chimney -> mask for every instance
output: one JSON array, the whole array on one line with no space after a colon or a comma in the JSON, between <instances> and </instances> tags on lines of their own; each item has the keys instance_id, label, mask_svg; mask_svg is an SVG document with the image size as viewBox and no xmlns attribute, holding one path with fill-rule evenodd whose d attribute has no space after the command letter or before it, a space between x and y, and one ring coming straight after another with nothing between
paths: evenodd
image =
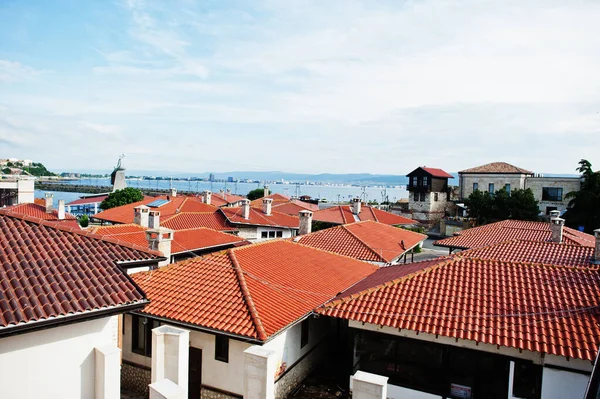
<instances>
[{"instance_id":1,"label":"chimney","mask_svg":"<svg viewBox=\"0 0 600 399\"><path fill-rule=\"evenodd\" d=\"M557 243L561 243L562 241L563 232L563 228L565 221L565 220L559 217L556 217L551 219L550 224L551 222L551 234L552 236L551 241Z\"/></svg>"},{"instance_id":2,"label":"chimney","mask_svg":"<svg viewBox=\"0 0 600 399\"><path fill-rule=\"evenodd\" d=\"M51 193L45 193L45 205L46 213L51 213L53 210L53 194Z\"/></svg>"},{"instance_id":3,"label":"chimney","mask_svg":"<svg viewBox=\"0 0 600 399\"><path fill-rule=\"evenodd\" d=\"M159 262L158 266L161 267L168 265L170 263L171 253L171 243L173 239L174 235L174 231L169 229L158 227L160 228L146 230L145 232L149 247L152 250L156 250L160 252L167 258L165 261Z\"/></svg>"},{"instance_id":4,"label":"chimney","mask_svg":"<svg viewBox=\"0 0 600 399\"><path fill-rule=\"evenodd\" d=\"M269 187L268 185L264 185L263 197L267 197L269 194Z\"/></svg>"},{"instance_id":5,"label":"chimney","mask_svg":"<svg viewBox=\"0 0 600 399\"><path fill-rule=\"evenodd\" d=\"M175 188L170 188L170 197L175 198L177 195L177 189Z\"/></svg>"},{"instance_id":6,"label":"chimney","mask_svg":"<svg viewBox=\"0 0 600 399\"><path fill-rule=\"evenodd\" d=\"M210 205L211 203L211 198L212 194L211 191L210 191L207 190L202 192L203 200L204 203Z\"/></svg>"},{"instance_id":7,"label":"chimney","mask_svg":"<svg viewBox=\"0 0 600 399\"><path fill-rule=\"evenodd\" d=\"M242 205L241 204L242 214L244 219L249 219L250 211L250 201L246 199L245 199L241 201Z\"/></svg>"},{"instance_id":8,"label":"chimney","mask_svg":"<svg viewBox=\"0 0 600 399\"><path fill-rule=\"evenodd\" d=\"M151 229L156 229L160 227L160 211L156 210L150 210L148 214L148 227Z\"/></svg>"},{"instance_id":9,"label":"chimney","mask_svg":"<svg viewBox=\"0 0 600 399\"><path fill-rule=\"evenodd\" d=\"M229 187L227 190L227 195L231 195L231 190Z\"/></svg>"},{"instance_id":10,"label":"chimney","mask_svg":"<svg viewBox=\"0 0 600 399\"><path fill-rule=\"evenodd\" d=\"M272 202L273 202L272 198L263 198L262 201L262 210L265 215L270 216L271 214Z\"/></svg>"},{"instance_id":11,"label":"chimney","mask_svg":"<svg viewBox=\"0 0 600 399\"><path fill-rule=\"evenodd\" d=\"M303 235L311 233L312 227L312 218L313 214L311 211L307 210L303 210L299 212L299 229L298 233L299 235Z\"/></svg>"},{"instance_id":12,"label":"chimney","mask_svg":"<svg viewBox=\"0 0 600 399\"><path fill-rule=\"evenodd\" d=\"M595 248L594 255L592 259L592 263L596 265L600 265L600 228L595 230L594 229L595 241Z\"/></svg>"},{"instance_id":13,"label":"chimney","mask_svg":"<svg viewBox=\"0 0 600 399\"><path fill-rule=\"evenodd\" d=\"M551 219L560 217L560 211L556 210L552 210L551 212L550 210L550 217Z\"/></svg>"},{"instance_id":14,"label":"chimney","mask_svg":"<svg viewBox=\"0 0 600 399\"><path fill-rule=\"evenodd\" d=\"M139 205L134 208L134 223L143 227L148 227L149 225L149 210L150 208L144 205Z\"/></svg>"},{"instance_id":15,"label":"chimney","mask_svg":"<svg viewBox=\"0 0 600 399\"><path fill-rule=\"evenodd\" d=\"M361 202L360 198L353 198L351 208L352 213L356 215L360 214L361 210Z\"/></svg>"},{"instance_id":16,"label":"chimney","mask_svg":"<svg viewBox=\"0 0 600 399\"><path fill-rule=\"evenodd\" d=\"M57 216L58 220L64 220L65 218L65 201L64 199L60 199L59 201L58 199L58 214Z\"/></svg>"}]
</instances>

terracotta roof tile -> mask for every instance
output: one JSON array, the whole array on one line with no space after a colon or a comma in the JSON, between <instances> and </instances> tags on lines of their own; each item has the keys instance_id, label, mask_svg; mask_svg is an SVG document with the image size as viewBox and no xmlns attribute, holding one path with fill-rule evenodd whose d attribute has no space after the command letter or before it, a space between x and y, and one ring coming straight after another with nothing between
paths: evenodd
<instances>
[{"instance_id":1,"label":"terracotta roof tile","mask_svg":"<svg viewBox=\"0 0 600 399\"><path fill-rule=\"evenodd\" d=\"M335 224L342 224L353 223L357 221L371 220L390 225L411 225L416 223L414 220L372 207L363 205L358 216L353 214L349 205L339 205L317 211L313 213L313 220L318 221Z\"/></svg>"},{"instance_id":2,"label":"terracotta roof tile","mask_svg":"<svg viewBox=\"0 0 600 399\"><path fill-rule=\"evenodd\" d=\"M391 262L427 238L427 236L422 234L372 221L363 221L329 228L296 238L295 241L305 245L366 261L381 262Z\"/></svg>"},{"instance_id":3,"label":"terracotta roof tile","mask_svg":"<svg viewBox=\"0 0 600 399\"><path fill-rule=\"evenodd\" d=\"M600 277L597 270L557 266L549 266L462 257L458 256L407 275L400 265L387 268L379 273L398 271L398 278L392 273L386 276L387 282L347 295L326 305L319 312L330 316L437 335L591 361L595 358L600 339L599 313L600 293Z\"/></svg>"},{"instance_id":4,"label":"terracotta roof tile","mask_svg":"<svg viewBox=\"0 0 600 399\"><path fill-rule=\"evenodd\" d=\"M107 195L97 195L95 196L88 196L69 202L67 205L71 206L89 204L96 203L100 203L109 196Z\"/></svg>"},{"instance_id":5,"label":"terracotta roof tile","mask_svg":"<svg viewBox=\"0 0 600 399\"><path fill-rule=\"evenodd\" d=\"M324 303L376 270L376 266L283 240L274 240L263 243L246 246L207 256L194 258L157 270L133 275L134 279L147 294L152 303L143 310L147 314L198 325L205 328L218 330L263 341Z\"/></svg>"},{"instance_id":6,"label":"terracotta roof tile","mask_svg":"<svg viewBox=\"0 0 600 399\"><path fill-rule=\"evenodd\" d=\"M221 211L230 223L244 225L255 225L279 227L294 229L298 229L299 225L299 219L298 217L275 211L271 211L271 215L266 215L260 210L250 207L249 219L245 219L243 216L241 207L233 207L229 208L221 208Z\"/></svg>"},{"instance_id":7,"label":"terracotta roof tile","mask_svg":"<svg viewBox=\"0 0 600 399\"><path fill-rule=\"evenodd\" d=\"M0 335L17 326L60 316L67 316L94 310L136 303L143 304L145 300L144 293L136 287L115 263L152 259L160 255L157 251L142 250L131 244L119 245L110 240L102 240L99 236L54 223L0 209Z\"/></svg>"},{"instance_id":8,"label":"terracotta roof tile","mask_svg":"<svg viewBox=\"0 0 600 399\"><path fill-rule=\"evenodd\" d=\"M52 212L48 213L46 211L45 205L41 205L34 203L25 203L21 204L15 205L5 208L9 212L23 215L50 221L60 221L58 218L58 212L55 208ZM61 221L76 220L76 217L70 214L65 213L65 218Z\"/></svg>"},{"instance_id":9,"label":"terracotta roof tile","mask_svg":"<svg viewBox=\"0 0 600 399\"><path fill-rule=\"evenodd\" d=\"M494 162L468 169L463 170L457 173L464 174L462 173L478 174L476 173L485 174L533 174L533 172L526 170L504 162Z\"/></svg>"},{"instance_id":10,"label":"terracotta roof tile","mask_svg":"<svg viewBox=\"0 0 600 399\"><path fill-rule=\"evenodd\" d=\"M434 242L434 245L452 248L468 249L481 247L517 239L518 240L523 240L543 242L550 241L551 235L550 224L546 222L538 222L511 220L505 220L499 222L464 230L457 235L441 240ZM564 226L563 231L563 239L565 243L586 246L594 246L595 238L592 236Z\"/></svg>"},{"instance_id":11,"label":"terracotta roof tile","mask_svg":"<svg viewBox=\"0 0 600 399\"><path fill-rule=\"evenodd\" d=\"M237 229L228 223L227 220L222 213L217 211L208 213L204 212L190 212L180 213L166 219L162 219L161 226L167 228L175 230L180 230L203 227L221 231L236 231Z\"/></svg>"},{"instance_id":12,"label":"terracotta roof tile","mask_svg":"<svg viewBox=\"0 0 600 399\"><path fill-rule=\"evenodd\" d=\"M261 208L262 206L262 202L263 198L269 198L273 200L272 202L272 206L273 206L290 202L292 200L291 197L282 194L276 193L272 193L274 194L271 194L266 197L262 197L254 200L249 203L253 207Z\"/></svg>"},{"instance_id":13,"label":"terracotta roof tile","mask_svg":"<svg viewBox=\"0 0 600 399\"><path fill-rule=\"evenodd\" d=\"M448 178L452 179L455 177L441 169L437 168L422 167L420 168L424 170L434 177L443 178Z\"/></svg>"},{"instance_id":14,"label":"terracotta roof tile","mask_svg":"<svg viewBox=\"0 0 600 399\"><path fill-rule=\"evenodd\" d=\"M237 203L245 199L245 197L239 195L216 192L217 193L212 193L211 198L211 205L219 207L226 206Z\"/></svg>"}]
</instances>

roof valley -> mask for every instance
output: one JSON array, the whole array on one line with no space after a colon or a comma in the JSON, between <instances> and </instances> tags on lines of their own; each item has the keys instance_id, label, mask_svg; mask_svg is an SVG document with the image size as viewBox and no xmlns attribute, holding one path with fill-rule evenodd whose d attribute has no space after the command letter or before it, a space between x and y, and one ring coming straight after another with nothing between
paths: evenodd
<instances>
[{"instance_id":1,"label":"roof valley","mask_svg":"<svg viewBox=\"0 0 600 399\"><path fill-rule=\"evenodd\" d=\"M388 262L387 261L383 255L383 254L378 253L374 248L372 248L355 234L354 232L347 228L347 225L342 225L341 227L357 240L365 247L368 249L378 257L384 262Z\"/></svg>"}]
</instances>

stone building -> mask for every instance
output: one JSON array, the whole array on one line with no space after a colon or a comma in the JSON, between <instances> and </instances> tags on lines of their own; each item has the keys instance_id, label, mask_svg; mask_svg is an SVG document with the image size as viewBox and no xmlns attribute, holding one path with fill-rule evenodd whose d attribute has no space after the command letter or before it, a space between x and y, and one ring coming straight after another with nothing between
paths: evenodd
<instances>
[{"instance_id":1,"label":"stone building","mask_svg":"<svg viewBox=\"0 0 600 399\"><path fill-rule=\"evenodd\" d=\"M449 195L448 180L454 177L441 169L425 167L419 167L408 174L409 182L407 189L409 192L409 202L408 211L411 219L427 224L432 224L441 219L445 216L446 207L450 200Z\"/></svg>"},{"instance_id":2,"label":"stone building","mask_svg":"<svg viewBox=\"0 0 600 399\"><path fill-rule=\"evenodd\" d=\"M530 188L533 192L535 198L539 203L539 208L542 213L549 215L552 210L557 210L563 213L568 207L569 200L564 198L569 192L581 190L581 177L546 177L539 175L526 178L525 188Z\"/></svg>"}]
</instances>

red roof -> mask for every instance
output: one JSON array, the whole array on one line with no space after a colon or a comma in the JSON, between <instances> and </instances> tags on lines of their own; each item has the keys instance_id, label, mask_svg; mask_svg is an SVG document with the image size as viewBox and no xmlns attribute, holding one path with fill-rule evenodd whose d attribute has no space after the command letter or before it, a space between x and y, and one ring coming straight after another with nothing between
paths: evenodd
<instances>
[{"instance_id":1,"label":"red roof","mask_svg":"<svg viewBox=\"0 0 600 399\"><path fill-rule=\"evenodd\" d=\"M314 204L308 204L301 201L295 200L285 203L283 203L273 206L272 210L290 215L298 215L300 211L304 210L308 210L313 212L318 210L318 206Z\"/></svg>"},{"instance_id":2,"label":"red roof","mask_svg":"<svg viewBox=\"0 0 600 399\"><path fill-rule=\"evenodd\" d=\"M530 351L591 361L595 359L600 341L598 306L600 302L600 277L598 271L590 269L456 257L407 275L400 265L386 268L388 282L369 287L358 293L351 293L326 305L319 312L330 316L399 329L403 329ZM398 278L392 274L394 270L398 270Z\"/></svg>"},{"instance_id":3,"label":"red roof","mask_svg":"<svg viewBox=\"0 0 600 399\"><path fill-rule=\"evenodd\" d=\"M72 206L90 204L96 203L100 203L109 196L107 195L100 195L96 196L89 196L77 199L68 203L67 205Z\"/></svg>"},{"instance_id":4,"label":"red roof","mask_svg":"<svg viewBox=\"0 0 600 399\"><path fill-rule=\"evenodd\" d=\"M292 229L299 229L299 219L298 217L275 211L271 211L271 215L266 215L260 210L250 207L249 218L245 219L242 213L242 207L233 207L229 208L221 208L221 212L223 213L230 223L234 224L270 226L287 228Z\"/></svg>"},{"instance_id":5,"label":"red roof","mask_svg":"<svg viewBox=\"0 0 600 399\"><path fill-rule=\"evenodd\" d=\"M98 236L54 223L0 209L0 335L24 324L36 321L42 326L44 320L61 316L77 315L94 310L146 303L144 293L135 286L115 262L125 262L155 259L160 253L128 244L120 244L115 240L103 240Z\"/></svg>"},{"instance_id":6,"label":"red roof","mask_svg":"<svg viewBox=\"0 0 600 399\"><path fill-rule=\"evenodd\" d=\"M244 239L234 235L221 232L207 228L192 228L194 229L178 230L174 232L171 244L171 254L174 255L192 251L196 251L205 249L237 244L244 243ZM145 232L147 229L136 224L120 225L106 226L95 228L93 232L104 237L112 237L123 241L142 246L148 246L148 243Z\"/></svg>"},{"instance_id":7,"label":"red roof","mask_svg":"<svg viewBox=\"0 0 600 399\"><path fill-rule=\"evenodd\" d=\"M448 178L452 179L455 177L441 169L437 168L421 167L421 169L422 169L429 173L431 176L441 178Z\"/></svg>"},{"instance_id":8,"label":"red roof","mask_svg":"<svg viewBox=\"0 0 600 399\"><path fill-rule=\"evenodd\" d=\"M504 162L494 162L468 169L463 170L458 173L462 174L464 173L473 174L526 174L533 175L533 172L526 170Z\"/></svg>"},{"instance_id":9,"label":"red roof","mask_svg":"<svg viewBox=\"0 0 600 399\"><path fill-rule=\"evenodd\" d=\"M237 229L229 224L223 214L219 212L213 212L209 213L203 212L186 212L174 215L167 219L162 219L161 226L167 228L175 230L180 230L203 227L221 231L236 231Z\"/></svg>"},{"instance_id":10,"label":"red roof","mask_svg":"<svg viewBox=\"0 0 600 399\"><path fill-rule=\"evenodd\" d=\"M252 207L256 207L261 208L262 206L262 202L264 198L269 198L273 200L272 203L273 206L280 204L282 204L292 201L291 197L281 194L277 193L273 193L265 197L262 197L254 200L250 203Z\"/></svg>"},{"instance_id":11,"label":"red roof","mask_svg":"<svg viewBox=\"0 0 600 399\"><path fill-rule=\"evenodd\" d=\"M146 205L158 200L165 200L169 198L169 202L159 207L153 209L159 210L161 214L161 219L163 220L179 212L216 212L218 208L215 206L202 203L200 199L194 196L182 196L170 197L164 195L157 197L148 197L141 201L126 205L109 209L99 213L93 216L94 219L102 220L117 223L132 223L134 219L134 207L141 205Z\"/></svg>"},{"instance_id":12,"label":"red roof","mask_svg":"<svg viewBox=\"0 0 600 399\"><path fill-rule=\"evenodd\" d=\"M339 205L313 212L313 220L318 221L335 224L342 224L353 223L357 221L371 220L390 225L411 225L416 223L414 220L372 207L363 205L358 216L353 214L349 205Z\"/></svg>"},{"instance_id":13,"label":"red roof","mask_svg":"<svg viewBox=\"0 0 600 399\"><path fill-rule=\"evenodd\" d=\"M363 221L334 227L298 237L294 240L305 245L366 261L381 262L390 262L398 258L406 252L427 238L426 235L372 221Z\"/></svg>"},{"instance_id":14,"label":"red roof","mask_svg":"<svg viewBox=\"0 0 600 399\"><path fill-rule=\"evenodd\" d=\"M516 220L505 220L499 222L464 230L457 235L441 240L434 242L434 245L452 248L468 249L481 247L508 241L513 240L523 240L543 242L551 239L550 223L544 222L520 221ZM592 236L564 226L563 231L563 239L565 243L570 244L586 246L594 246L596 239Z\"/></svg>"},{"instance_id":15,"label":"red roof","mask_svg":"<svg viewBox=\"0 0 600 399\"><path fill-rule=\"evenodd\" d=\"M46 211L45 205L41 205L34 203L25 203L23 204L14 205L6 208L5 209L9 212L26 216L30 216L36 218L44 220L59 222L63 223L69 221L76 220L76 217L70 214L65 213L65 218L61 220L58 219L58 212L55 208L52 212L48 213Z\"/></svg>"},{"instance_id":16,"label":"red roof","mask_svg":"<svg viewBox=\"0 0 600 399\"><path fill-rule=\"evenodd\" d=\"M134 279L147 294L152 303L143 312L153 316L194 324L200 327L222 331L265 342L274 334L303 317L377 269L374 265L296 244L286 240L274 240L262 243L246 246L207 256L194 258L153 271L133 274Z\"/></svg>"},{"instance_id":17,"label":"red roof","mask_svg":"<svg viewBox=\"0 0 600 399\"><path fill-rule=\"evenodd\" d=\"M229 194L217 192L218 193L212 193L211 198L211 205L219 207L235 204L245 199L246 198L235 194Z\"/></svg>"}]
</instances>

